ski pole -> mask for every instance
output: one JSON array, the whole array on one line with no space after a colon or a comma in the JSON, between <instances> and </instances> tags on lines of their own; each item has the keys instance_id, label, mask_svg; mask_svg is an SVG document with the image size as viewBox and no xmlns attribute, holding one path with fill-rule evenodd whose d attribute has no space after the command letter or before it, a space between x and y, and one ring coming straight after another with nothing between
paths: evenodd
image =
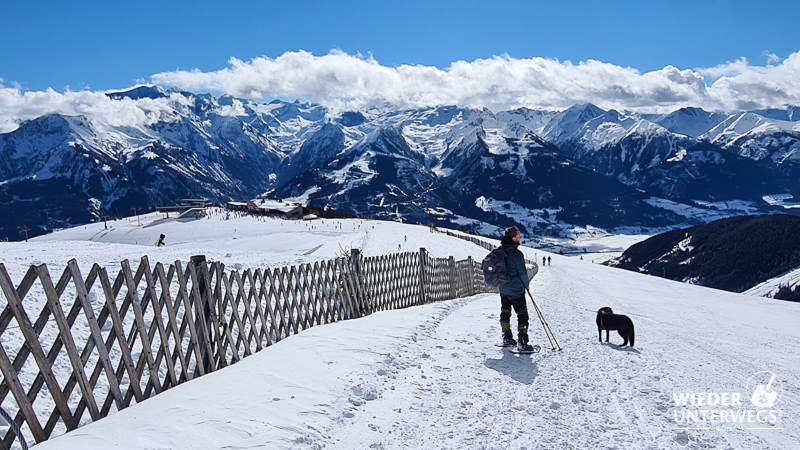
<instances>
[{"instance_id":1,"label":"ski pole","mask_svg":"<svg viewBox=\"0 0 800 450\"><path fill-rule=\"evenodd\" d=\"M551 328L546 320L543 315L538 305L532 300L532 302L537 310L538 314L540 315L545 327L546 327L555 344L554 350L555 351L560 351L562 350L561 346L559 345L555 336ZM557 350L555 348L557 346Z\"/></svg>"},{"instance_id":2,"label":"ski pole","mask_svg":"<svg viewBox=\"0 0 800 450\"><path fill-rule=\"evenodd\" d=\"M557 341L555 346L553 343L555 340L555 335L553 335L553 330L550 329L550 327L542 314L542 312L536 302L532 302L537 315L539 316L539 321L542 325L542 330L543 328L548 341L550 342L550 346L552 351L556 351L556 346L558 343Z\"/></svg>"},{"instance_id":3,"label":"ski pole","mask_svg":"<svg viewBox=\"0 0 800 450\"><path fill-rule=\"evenodd\" d=\"M552 331L538 306L528 288L526 286L526 291L528 294L540 320L550 343L553 351L559 351L563 350L558 343Z\"/></svg>"},{"instance_id":4,"label":"ski pole","mask_svg":"<svg viewBox=\"0 0 800 450\"><path fill-rule=\"evenodd\" d=\"M562 349L558 343L552 330L549 326L537 304L533 302L534 306L537 311L546 333L548 335L548 339L552 338L551 344L552 348L552 351L561 351ZM552 344L555 343L555 345Z\"/></svg>"}]
</instances>

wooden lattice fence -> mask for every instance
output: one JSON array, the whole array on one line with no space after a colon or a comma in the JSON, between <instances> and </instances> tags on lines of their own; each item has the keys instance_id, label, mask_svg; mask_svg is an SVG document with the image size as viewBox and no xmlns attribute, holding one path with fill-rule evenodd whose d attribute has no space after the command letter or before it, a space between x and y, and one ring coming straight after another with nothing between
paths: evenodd
<instances>
[{"instance_id":1,"label":"wooden lattice fence","mask_svg":"<svg viewBox=\"0 0 800 450\"><path fill-rule=\"evenodd\" d=\"M432 258L422 249L418 252L364 258L356 249L350 257L280 268L226 270L223 264L198 258L188 263L152 264L144 256L135 271L126 259L114 277L96 263L84 277L75 260L71 260L56 281L45 265L31 266L16 287L0 262L0 286L7 302L0 314L0 404L28 438L40 442L72 430L200 376L221 369L308 327L369 315L373 312L400 308L493 291L485 286L479 264L471 259L457 261L451 258ZM0 450L16 446L14 433L7 431L0 443Z\"/></svg>"}]
</instances>

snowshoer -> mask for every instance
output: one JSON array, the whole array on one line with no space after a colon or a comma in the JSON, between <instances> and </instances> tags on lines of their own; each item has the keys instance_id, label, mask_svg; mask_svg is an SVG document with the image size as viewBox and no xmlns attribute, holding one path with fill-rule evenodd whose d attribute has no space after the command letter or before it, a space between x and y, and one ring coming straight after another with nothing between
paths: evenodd
<instances>
[{"instance_id":1,"label":"snowshoer","mask_svg":"<svg viewBox=\"0 0 800 450\"><path fill-rule=\"evenodd\" d=\"M165 241L165 235L163 234L161 234L159 238L156 241L154 245L157 247L160 247L165 245L164 239Z\"/></svg>"},{"instance_id":2,"label":"snowshoer","mask_svg":"<svg viewBox=\"0 0 800 450\"><path fill-rule=\"evenodd\" d=\"M534 349L528 342L528 328L529 318L525 293L529 283L524 257L522 253L518 248L523 237L516 226L505 229L505 234L500 247L507 255L506 264L506 271L511 281L507 284L499 287L501 302L500 322L503 333L503 346L510 346L518 345L519 350L530 351ZM514 341L510 322L512 306L517 316L517 335L518 341Z\"/></svg>"}]
</instances>

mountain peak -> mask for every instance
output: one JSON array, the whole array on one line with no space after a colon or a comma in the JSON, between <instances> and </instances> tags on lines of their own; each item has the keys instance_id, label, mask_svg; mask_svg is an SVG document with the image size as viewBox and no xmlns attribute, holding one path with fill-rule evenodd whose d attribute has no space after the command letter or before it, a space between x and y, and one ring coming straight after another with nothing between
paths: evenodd
<instances>
[{"instance_id":1,"label":"mountain peak","mask_svg":"<svg viewBox=\"0 0 800 450\"><path fill-rule=\"evenodd\" d=\"M125 91L107 92L106 95L110 98L116 100L120 100L124 98L129 98L135 100L145 98L154 99L167 97L167 93L161 87L154 85L140 85Z\"/></svg>"},{"instance_id":2,"label":"mountain peak","mask_svg":"<svg viewBox=\"0 0 800 450\"><path fill-rule=\"evenodd\" d=\"M606 111L590 103L583 104L579 104L569 108L566 112L568 117L574 117L576 121L585 122L600 116L606 113Z\"/></svg>"}]
</instances>

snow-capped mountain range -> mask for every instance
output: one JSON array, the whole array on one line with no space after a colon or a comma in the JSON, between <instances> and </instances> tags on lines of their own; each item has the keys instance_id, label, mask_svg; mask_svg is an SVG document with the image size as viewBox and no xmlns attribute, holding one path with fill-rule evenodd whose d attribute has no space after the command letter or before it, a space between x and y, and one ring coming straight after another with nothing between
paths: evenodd
<instances>
[{"instance_id":1,"label":"snow-capped mountain range","mask_svg":"<svg viewBox=\"0 0 800 450\"><path fill-rule=\"evenodd\" d=\"M296 197L369 216L454 226L489 233L509 224L520 224L527 232L553 236L575 227L664 229L700 223L731 215L762 212L794 212L793 197L800 195L800 115L797 108L728 113L687 108L662 116L603 110L592 105L577 105L565 111L519 110L495 112L450 106L410 110L387 106L361 111L336 112L311 103L276 101L265 103L142 86L130 90L106 94L114 101L159 102L167 106L146 121L124 126L96 116L47 115L20 124L18 129L0 135L0 200L6 212L0 220L0 238L20 239L19 227L28 226L32 235L97 219L103 214L119 216L188 198L205 197L221 203L257 197Z\"/></svg>"}]
</instances>

